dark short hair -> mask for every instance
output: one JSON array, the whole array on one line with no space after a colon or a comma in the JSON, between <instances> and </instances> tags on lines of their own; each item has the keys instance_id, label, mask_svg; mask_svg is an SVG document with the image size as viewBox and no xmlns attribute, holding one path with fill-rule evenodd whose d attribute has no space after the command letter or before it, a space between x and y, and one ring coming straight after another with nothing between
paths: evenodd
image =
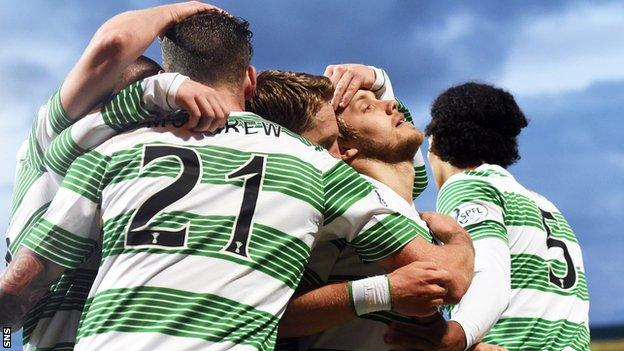
<instances>
[{"instance_id":1,"label":"dark short hair","mask_svg":"<svg viewBox=\"0 0 624 351\"><path fill-rule=\"evenodd\" d=\"M425 130L427 136L433 136L433 144L431 149L440 159L460 168L477 166L483 163L496 164L506 168L521 158L518 152L517 137L523 128L528 125L528 121L511 94L499 88L483 83L470 82L460 85L451 87L435 99L431 109L432 120Z\"/></svg>"},{"instance_id":2,"label":"dark short hair","mask_svg":"<svg viewBox=\"0 0 624 351\"><path fill-rule=\"evenodd\" d=\"M120 80L115 88L115 91L119 91L124 87L138 81L157 74L163 69L158 63L147 57L142 55L140 56L132 63L122 72Z\"/></svg>"},{"instance_id":3,"label":"dark short hair","mask_svg":"<svg viewBox=\"0 0 624 351\"><path fill-rule=\"evenodd\" d=\"M253 50L251 43L252 33L249 29L249 23L243 19L239 18L217 11L208 11L190 17L170 28L162 40L161 45L164 65L167 71L180 73L188 76L192 79L205 84L235 86L241 83L244 78L246 70L250 63Z\"/></svg>"},{"instance_id":4,"label":"dark short hair","mask_svg":"<svg viewBox=\"0 0 624 351\"><path fill-rule=\"evenodd\" d=\"M246 109L283 126L296 133L301 134L315 127L315 116L325 102L330 102L334 91L331 81L327 77L295 72L268 70L261 73L257 78L257 84L255 96L246 102Z\"/></svg>"}]
</instances>

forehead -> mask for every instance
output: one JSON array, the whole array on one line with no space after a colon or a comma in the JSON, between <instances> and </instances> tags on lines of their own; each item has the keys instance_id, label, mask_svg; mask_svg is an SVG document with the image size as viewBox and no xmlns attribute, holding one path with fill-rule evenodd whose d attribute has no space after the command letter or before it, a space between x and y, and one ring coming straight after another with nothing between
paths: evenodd
<instances>
[{"instance_id":1,"label":"forehead","mask_svg":"<svg viewBox=\"0 0 624 351\"><path fill-rule=\"evenodd\" d=\"M377 100L373 92L372 92L368 90L358 90L352 99L348 107L354 106L358 101Z\"/></svg>"}]
</instances>

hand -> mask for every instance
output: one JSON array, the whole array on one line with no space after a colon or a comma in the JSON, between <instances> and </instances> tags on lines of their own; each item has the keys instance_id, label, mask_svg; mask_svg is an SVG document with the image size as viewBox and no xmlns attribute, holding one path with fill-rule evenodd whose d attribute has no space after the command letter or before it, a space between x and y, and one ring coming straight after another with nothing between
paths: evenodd
<instances>
[{"instance_id":1,"label":"hand","mask_svg":"<svg viewBox=\"0 0 624 351\"><path fill-rule=\"evenodd\" d=\"M186 125L193 132L213 132L219 128L224 127L230 112L226 105L220 93L214 89L187 78L180 86L175 97L175 102L185 110L189 115L189 119Z\"/></svg>"},{"instance_id":2,"label":"hand","mask_svg":"<svg viewBox=\"0 0 624 351\"><path fill-rule=\"evenodd\" d=\"M168 12L170 16L172 24L180 23L187 18L199 13L207 11L216 10L214 11L226 12L221 9L217 7L210 4L204 3L197 1L187 1L189 2L178 3L166 5L163 6Z\"/></svg>"},{"instance_id":3,"label":"hand","mask_svg":"<svg viewBox=\"0 0 624 351\"><path fill-rule=\"evenodd\" d=\"M505 347L494 345L482 343L479 343L472 347L474 348L468 349L471 351L508 351Z\"/></svg>"},{"instance_id":4,"label":"hand","mask_svg":"<svg viewBox=\"0 0 624 351\"><path fill-rule=\"evenodd\" d=\"M323 75L330 79L335 88L334 94L331 103L335 110L339 108L345 108L359 89L371 89L375 80L375 74L374 70L367 66L360 64L341 64L337 65L328 65Z\"/></svg>"},{"instance_id":5,"label":"hand","mask_svg":"<svg viewBox=\"0 0 624 351\"><path fill-rule=\"evenodd\" d=\"M423 317L429 316L437 312L437 307L443 304L444 298L447 293L446 287L450 284L451 276L449 272L438 267L435 263L427 262L414 262L403 267L397 269L388 275L391 288L392 308L394 311L405 315Z\"/></svg>"},{"instance_id":6,"label":"hand","mask_svg":"<svg viewBox=\"0 0 624 351\"><path fill-rule=\"evenodd\" d=\"M468 235L465 231L452 217L438 213L434 212L421 212L420 215L421 219L426 222L428 227L438 239L447 244L455 235Z\"/></svg>"},{"instance_id":7,"label":"hand","mask_svg":"<svg viewBox=\"0 0 624 351\"><path fill-rule=\"evenodd\" d=\"M408 349L417 349L423 351L433 350L448 351L464 351L466 342L465 335L461 326L457 323L453 321L446 323L440 315L441 321L433 321L427 325L417 324L391 323L389 332L384 337L386 343Z\"/></svg>"}]
</instances>

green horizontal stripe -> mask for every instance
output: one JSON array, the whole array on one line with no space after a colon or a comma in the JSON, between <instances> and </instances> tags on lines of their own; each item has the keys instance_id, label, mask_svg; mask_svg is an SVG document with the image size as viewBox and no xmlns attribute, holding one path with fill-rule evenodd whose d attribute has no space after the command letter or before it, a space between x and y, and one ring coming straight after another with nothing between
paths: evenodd
<instances>
[{"instance_id":1,"label":"green horizontal stripe","mask_svg":"<svg viewBox=\"0 0 624 351\"><path fill-rule=\"evenodd\" d=\"M511 283L512 289L532 289L564 296L574 296L584 301L588 301L589 297L585 275L583 271L578 267L576 268L577 276L577 282L575 286L570 289L562 289L558 286L550 282L549 275L549 269L552 265L556 267L555 271L562 274L559 276L565 276L565 263L553 260L548 261L536 255L524 254L519 254L515 255L511 255Z\"/></svg>"},{"instance_id":2,"label":"green horizontal stripe","mask_svg":"<svg viewBox=\"0 0 624 351\"><path fill-rule=\"evenodd\" d=\"M110 332L140 333L153 332L179 337L196 338L213 342L223 342L228 341L238 344L250 345L261 350L270 350L274 348L278 318L268 313L217 295L196 293L172 289L145 286L128 289L112 289L100 292L87 302L78 334L78 340L90 336Z\"/></svg>"},{"instance_id":3,"label":"green horizontal stripe","mask_svg":"<svg viewBox=\"0 0 624 351\"><path fill-rule=\"evenodd\" d=\"M13 217L15 213L21 205L28 191L32 186L44 173L27 162L20 162L20 166L17 173L16 177L16 181L13 192L12 199L12 204L9 218Z\"/></svg>"},{"instance_id":4,"label":"green horizontal stripe","mask_svg":"<svg viewBox=\"0 0 624 351\"><path fill-rule=\"evenodd\" d=\"M125 232L133 212L126 213L107 220L103 227L104 236L102 254L104 258L109 256L142 252L164 254L178 254L202 256L223 259L247 266L265 273L283 282L292 288L296 288L310 254L308 246L297 238L265 225L254 223L248 247L251 260L246 260L221 252L228 244L231 237L236 216L202 216L185 212L176 211L172 212L161 213L150 222L150 227L162 229L177 229L189 225L187 247L176 249L153 246L145 247L125 247Z\"/></svg>"},{"instance_id":5,"label":"green horizontal stripe","mask_svg":"<svg viewBox=\"0 0 624 351\"><path fill-rule=\"evenodd\" d=\"M589 332L585 326L581 324L577 324L563 319L554 321L538 318L519 318L504 318L498 321L495 325L486 335L482 342L507 347L510 351L519 350L530 350L559 351L566 347L571 347L575 350L589 350Z\"/></svg>"},{"instance_id":6,"label":"green horizontal stripe","mask_svg":"<svg viewBox=\"0 0 624 351\"><path fill-rule=\"evenodd\" d=\"M69 127L73 122L66 113L61 103L60 88L51 98L48 108L48 117L53 130L55 134L59 134L65 129Z\"/></svg>"},{"instance_id":7,"label":"green horizontal stripe","mask_svg":"<svg viewBox=\"0 0 624 351\"><path fill-rule=\"evenodd\" d=\"M370 193L374 188L370 183L363 178L352 168L343 162L339 162L322 176L325 186L324 193L325 197L324 214L324 224L327 225L343 214L353 205Z\"/></svg>"},{"instance_id":8,"label":"green horizontal stripe","mask_svg":"<svg viewBox=\"0 0 624 351\"><path fill-rule=\"evenodd\" d=\"M34 212L33 213L24 226L20 231L14 240L9 245L8 249L11 255L15 255L21 244L26 236L30 231L36 224L43 215L44 215L48 208L50 203L46 203Z\"/></svg>"},{"instance_id":9,"label":"green horizontal stripe","mask_svg":"<svg viewBox=\"0 0 624 351\"><path fill-rule=\"evenodd\" d=\"M267 191L279 192L288 196L304 201L314 207L320 212L323 207L322 177L321 172L310 164L293 156L282 154L268 154L262 190ZM106 182L109 184L141 178L154 177L177 177L181 168L180 162L172 156L159 159L149 164L141 171L142 154L144 145L140 144L130 148L113 154L108 173L112 177ZM252 157L252 153L228 148L213 146L206 146L202 147L187 147L194 150L199 154L202 164L202 177L200 182L206 184L228 184L242 187L245 182L241 179L227 180L226 176L233 171L241 167Z\"/></svg>"},{"instance_id":10,"label":"green horizontal stripe","mask_svg":"<svg viewBox=\"0 0 624 351\"><path fill-rule=\"evenodd\" d=\"M415 175L413 188L412 195L414 199L416 198L424 191L428 184L428 179L425 166L419 166L415 167Z\"/></svg>"},{"instance_id":11,"label":"green horizontal stripe","mask_svg":"<svg viewBox=\"0 0 624 351\"><path fill-rule=\"evenodd\" d=\"M83 155L75 160L64 179L62 186L96 203L99 203L101 192L104 186L104 181L107 171L107 167L110 157L102 154L96 151L92 151Z\"/></svg>"},{"instance_id":12,"label":"green horizontal stripe","mask_svg":"<svg viewBox=\"0 0 624 351\"><path fill-rule=\"evenodd\" d=\"M469 233L473 241L479 240L485 238L497 238L502 240L506 243L508 243L508 235L505 227L501 223L491 220L486 220L476 224L472 224L465 227L465 228Z\"/></svg>"},{"instance_id":13,"label":"green horizontal stripe","mask_svg":"<svg viewBox=\"0 0 624 351\"><path fill-rule=\"evenodd\" d=\"M70 268L76 267L86 259L96 244L93 240L80 237L69 232L59 227L44 219L41 219L23 241L22 245L28 248L42 256L62 266Z\"/></svg>"},{"instance_id":14,"label":"green horizontal stripe","mask_svg":"<svg viewBox=\"0 0 624 351\"><path fill-rule=\"evenodd\" d=\"M98 272L94 270L78 268L66 270L56 283L50 287L48 291L35 306L26 316L23 332L24 338L28 340L33 331L41 321L53 317L58 311L75 311L82 312L90 289L97 273Z\"/></svg>"},{"instance_id":15,"label":"green horizontal stripe","mask_svg":"<svg viewBox=\"0 0 624 351\"><path fill-rule=\"evenodd\" d=\"M454 181L443 187L438 195L437 204L437 208L439 212L450 214L456 208L466 202L475 201L482 201L492 203L502 208L504 200L501 193L496 188L486 181L476 179L462 180Z\"/></svg>"},{"instance_id":16,"label":"green horizontal stripe","mask_svg":"<svg viewBox=\"0 0 624 351\"><path fill-rule=\"evenodd\" d=\"M70 127L62 132L58 137L53 140L45 154L45 160L46 164L51 170L60 175L64 176L74 160L88 151L79 146L72 138L72 128Z\"/></svg>"},{"instance_id":17,"label":"green horizontal stripe","mask_svg":"<svg viewBox=\"0 0 624 351\"><path fill-rule=\"evenodd\" d=\"M362 260L367 261L376 261L396 251L417 236L423 237L426 241L431 241L431 237L427 229L420 226L412 220L398 213L393 213L385 217L358 235L350 244L355 248Z\"/></svg>"},{"instance_id":18,"label":"green horizontal stripe","mask_svg":"<svg viewBox=\"0 0 624 351\"><path fill-rule=\"evenodd\" d=\"M132 84L123 89L108 102L104 106L102 110L102 116L105 123L112 128L118 131L126 129L146 120L150 117L151 112L144 107L142 103L143 92L143 88L140 81Z\"/></svg>"},{"instance_id":19,"label":"green horizontal stripe","mask_svg":"<svg viewBox=\"0 0 624 351\"><path fill-rule=\"evenodd\" d=\"M443 188L438 197L438 211L445 213L450 213L456 208L467 202L482 201L491 203L501 208L504 216L504 224L506 227L513 226L526 226L536 228L545 231L541 211L535 202L529 198L523 195L511 192L502 192L498 190L491 184L481 179L463 179L451 183ZM560 213L552 213L556 220L546 220L550 230L552 238L567 240L574 243L578 242L568 223Z\"/></svg>"}]
</instances>

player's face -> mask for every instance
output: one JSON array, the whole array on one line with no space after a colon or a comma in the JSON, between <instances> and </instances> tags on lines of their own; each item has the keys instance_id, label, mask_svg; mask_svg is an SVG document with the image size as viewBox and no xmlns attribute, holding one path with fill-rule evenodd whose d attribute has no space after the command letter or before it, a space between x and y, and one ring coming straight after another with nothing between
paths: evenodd
<instances>
[{"instance_id":1,"label":"player's face","mask_svg":"<svg viewBox=\"0 0 624 351\"><path fill-rule=\"evenodd\" d=\"M338 132L338 127L334 110L329 102L324 102L322 106L317 113L315 117L315 123L314 128L303 133L302 136L315 143L327 149L330 154L336 158L340 158L340 153L337 142Z\"/></svg>"},{"instance_id":2,"label":"player's face","mask_svg":"<svg viewBox=\"0 0 624 351\"><path fill-rule=\"evenodd\" d=\"M355 145L364 155L378 158L382 160L395 161L411 160L423 139L423 133L417 129L410 123L405 121L403 114L398 111L394 100L378 100L372 92L364 90L359 90L341 115L346 126L358 136L352 141Z\"/></svg>"}]
</instances>

